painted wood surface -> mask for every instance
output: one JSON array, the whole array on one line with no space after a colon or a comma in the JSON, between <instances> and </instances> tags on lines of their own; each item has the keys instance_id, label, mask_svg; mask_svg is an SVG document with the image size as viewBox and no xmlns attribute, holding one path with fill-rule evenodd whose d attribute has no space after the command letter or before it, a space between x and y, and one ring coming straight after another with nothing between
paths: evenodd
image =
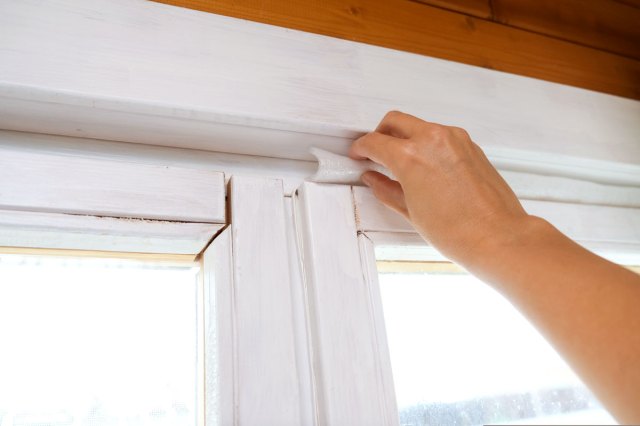
<instances>
[{"instance_id":1,"label":"painted wood surface","mask_svg":"<svg viewBox=\"0 0 640 426\"><path fill-rule=\"evenodd\" d=\"M640 164L640 120L640 102L427 57L143 1L87 0L80 9L73 0L60 0L44 3L27 0L19 2L3 2L0 15L0 127L8 129L287 158L310 159L308 149L312 144L344 154L353 138L374 127L386 111L397 108L432 121L464 127L482 147L518 149L623 163Z\"/></svg>"},{"instance_id":2,"label":"painted wood surface","mask_svg":"<svg viewBox=\"0 0 640 426\"><path fill-rule=\"evenodd\" d=\"M386 405L385 409L389 416L397 415L398 409L393 378L387 335L378 276L378 267L376 263L376 257L374 243L365 234L359 233L358 240L362 269L364 280L369 296L369 300L372 317L371 322L374 328L375 344L375 352L380 368L378 373L382 384L383 398L381 403Z\"/></svg>"},{"instance_id":3,"label":"painted wood surface","mask_svg":"<svg viewBox=\"0 0 640 426\"><path fill-rule=\"evenodd\" d=\"M194 257L204 249L208 243L224 225L220 224L178 222L117 218L8 210L0 210L0 246L13 247L84 250L113 252L189 254Z\"/></svg>"},{"instance_id":4,"label":"painted wood surface","mask_svg":"<svg viewBox=\"0 0 640 426\"><path fill-rule=\"evenodd\" d=\"M525 209L529 213L546 219L564 233L581 244L593 250L625 252L631 253L640 251L640 209L551 202L532 200L521 200ZM387 208L376 199L368 188L353 187L353 193L358 219L357 226L360 231L373 231L399 233L417 233L412 225L400 215Z\"/></svg>"},{"instance_id":5,"label":"painted wood surface","mask_svg":"<svg viewBox=\"0 0 640 426\"><path fill-rule=\"evenodd\" d=\"M122 162L2 149L0 153L0 209L112 217L210 223L225 223L225 196L224 177L222 173L204 170Z\"/></svg>"},{"instance_id":6,"label":"painted wood surface","mask_svg":"<svg viewBox=\"0 0 640 426\"><path fill-rule=\"evenodd\" d=\"M238 2L230 0L159 0L167 3L245 19L397 49L488 68L577 86L638 99L637 77L640 61L540 34L453 12L414 1L400 0L326 0L319 2L296 0L281 1L271 0ZM460 5L463 0L454 0L455 5ZM587 0L591 3L598 0Z\"/></svg>"},{"instance_id":7,"label":"painted wood surface","mask_svg":"<svg viewBox=\"0 0 640 426\"><path fill-rule=\"evenodd\" d=\"M292 309L294 334L296 343L296 367L298 373L301 409L301 425L316 426L318 417L311 361L312 352L309 327L309 313L307 307L305 285L303 273L304 267L298 243L298 235L296 227L294 209L292 197L284 198L285 206L285 219L289 252L289 268L291 280Z\"/></svg>"},{"instance_id":8,"label":"painted wood surface","mask_svg":"<svg viewBox=\"0 0 640 426\"><path fill-rule=\"evenodd\" d=\"M91 158L102 160L150 165L204 170L210 172L224 172L225 183L235 174L271 179L282 179L285 195L290 196L306 178L315 172L317 166L315 162L223 153L190 149L127 143L92 139L0 130L0 149L64 156Z\"/></svg>"},{"instance_id":9,"label":"painted wood surface","mask_svg":"<svg viewBox=\"0 0 640 426\"><path fill-rule=\"evenodd\" d=\"M234 361L237 355L234 343L234 334L236 317L233 282L233 266L231 234L232 230L228 228L221 232L203 253L201 257L201 271L204 287L204 341L205 357L204 361L205 391L205 426L237 425L236 418L237 399L239 390L236 381L236 366Z\"/></svg>"},{"instance_id":10,"label":"painted wood surface","mask_svg":"<svg viewBox=\"0 0 640 426\"><path fill-rule=\"evenodd\" d=\"M281 181L238 176L234 176L230 183L233 272L234 326L234 356L237 392L236 422L240 425L298 425L302 422L300 382L296 358L296 331L293 325L292 281L290 273L283 188Z\"/></svg>"},{"instance_id":11,"label":"painted wood surface","mask_svg":"<svg viewBox=\"0 0 640 426\"><path fill-rule=\"evenodd\" d=\"M301 238L306 280L307 302L309 308L313 369L318 410L318 425L391 425L398 424L397 412L392 410L396 402L388 401L394 393L382 373L385 366L380 354L380 349L371 302L372 295L363 274L363 266L360 259L356 225L350 188L345 186L305 183L298 192L296 208Z\"/></svg>"}]
</instances>

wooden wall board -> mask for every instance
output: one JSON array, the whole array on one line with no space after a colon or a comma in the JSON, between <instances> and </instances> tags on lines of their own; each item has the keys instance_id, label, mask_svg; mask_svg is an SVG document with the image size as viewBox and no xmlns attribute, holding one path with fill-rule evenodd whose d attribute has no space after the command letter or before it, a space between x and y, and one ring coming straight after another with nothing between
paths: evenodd
<instances>
[{"instance_id":1,"label":"wooden wall board","mask_svg":"<svg viewBox=\"0 0 640 426\"><path fill-rule=\"evenodd\" d=\"M276 0L247 2L198 0L160 0L164 3L235 17L392 48L579 87L640 100L638 80L640 73L640 62L596 49L513 28L419 3L402 0L351 1L333 0L310 2L303 0L280 1Z\"/></svg>"},{"instance_id":2,"label":"wooden wall board","mask_svg":"<svg viewBox=\"0 0 640 426\"><path fill-rule=\"evenodd\" d=\"M625 4L633 7L640 8L640 0L613 0L619 3Z\"/></svg>"},{"instance_id":3,"label":"wooden wall board","mask_svg":"<svg viewBox=\"0 0 640 426\"><path fill-rule=\"evenodd\" d=\"M490 19L492 15L491 0L408 0L410 1L414 1L428 5L466 14L485 19Z\"/></svg>"},{"instance_id":4,"label":"wooden wall board","mask_svg":"<svg viewBox=\"0 0 640 426\"><path fill-rule=\"evenodd\" d=\"M511 26L607 51L635 59L640 59L640 9L626 4L608 0L533 0L529 1L515 0L492 0L491 4L494 21Z\"/></svg>"}]
</instances>

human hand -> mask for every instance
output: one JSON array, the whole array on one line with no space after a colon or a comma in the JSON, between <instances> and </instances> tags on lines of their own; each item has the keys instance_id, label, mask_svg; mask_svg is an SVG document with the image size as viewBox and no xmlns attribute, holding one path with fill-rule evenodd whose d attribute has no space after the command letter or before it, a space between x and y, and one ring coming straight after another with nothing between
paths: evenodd
<instances>
[{"instance_id":1,"label":"human hand","mask_svg":"<svg viewBox=\"0 0 640 426\"><path fill-rule=\"evenodd\" d=\"M463 264L495 245L513 240L526 228L530 218L526 213L512 190L492 165L478 145L473 142L465 130L424 121L408 114L392 111L385 116L375 131L364 135L353 143L349 155L355 159L369 159L386 167L398 180L393 180L377 172L366 172L362 177L363 182L371 187L375 196L383 203L406 217L424 238L448 257Z\"/></svg>"}]
</instances>

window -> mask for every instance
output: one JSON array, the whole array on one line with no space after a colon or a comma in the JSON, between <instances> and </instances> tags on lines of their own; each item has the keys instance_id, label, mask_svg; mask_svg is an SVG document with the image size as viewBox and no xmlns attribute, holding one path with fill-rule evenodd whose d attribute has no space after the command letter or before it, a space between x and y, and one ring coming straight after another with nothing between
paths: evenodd
<instances>
[{"instance_id":1,"label":"window","mask_svg":"<svg viewBox=\"0 0 640 426\"><path fill-rule=\"evenodd\" d=\"M147 425L196 425L198 369L197 269L193 263L142 262L131 260L14 255L0 255L0 425L4 426Z\"/></svg>"},{"instance_id":2,"label":"window","mask_svg":"<svg viewBox=\"0 0 640 426\"><path fill-rule=\"evenodd\" d=\"M380 286L401 425L416 426L436 424L465 425L510 423L515 424L616 424L562 359L527 320L500 294L453 264L444 262L378 262Z\"/></svg>"}]
</instances>

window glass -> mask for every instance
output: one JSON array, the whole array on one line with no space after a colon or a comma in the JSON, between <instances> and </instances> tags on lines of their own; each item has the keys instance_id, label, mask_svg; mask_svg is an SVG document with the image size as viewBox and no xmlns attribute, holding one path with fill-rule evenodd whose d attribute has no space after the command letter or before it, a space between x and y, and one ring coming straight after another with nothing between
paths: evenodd
<instances>
[{"instance_id":1,"label":"window glass","mask_svg":"<svg viewBox=\"0 0 640 426\"><path fill-rule=\"evenodd\" d=\"M0 426L40 426L181 425L196 425L197 326L196 318L197 270L192 264L169 266L128 261L9 255L0 255Z\"/></svg>"},{"instance_id":2,"label":"window glass","mask_svg":"<svg viewBox=\"0 0 640 426\"><path fill-rule=\"evenodd\" d=\"M424 268L401 268L395 271L382 261L379 265L382 299L401 425L412 426L433 425L532 424L616 424L562 359L537 331L511 304L493 289L449 263L436 263Z\"/></svg>"}]
</instances>

